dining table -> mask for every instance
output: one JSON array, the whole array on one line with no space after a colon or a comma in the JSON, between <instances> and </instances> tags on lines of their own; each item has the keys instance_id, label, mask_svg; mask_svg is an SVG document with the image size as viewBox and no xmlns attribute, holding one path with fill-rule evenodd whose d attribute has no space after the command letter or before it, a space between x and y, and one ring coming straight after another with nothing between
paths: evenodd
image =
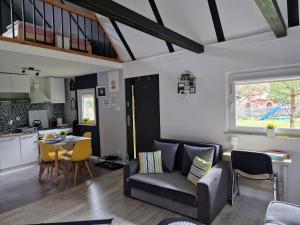
<instances>
[{"instance_id":1,"label":"dining table","mask_svg":"<svg viewBox=\"0 0 300 225\"><path fill-rule=\"evenodd\" d=\"M85 140L91 140L91 138L83 137L81 136L69 135L64 139L60 138L62 137L57 137L57 138L44 141L45 140L41 140L35 141L39 144L40 143L44 143L49 145L53 145L55 150L55 156L54 160L55 164L54 178L54 182L56 185L58 184L59 170L58 154L60 147L65 146L69 149L73 148L73 145L77 143L78 142Z\"/></svg>"}]
</instances>

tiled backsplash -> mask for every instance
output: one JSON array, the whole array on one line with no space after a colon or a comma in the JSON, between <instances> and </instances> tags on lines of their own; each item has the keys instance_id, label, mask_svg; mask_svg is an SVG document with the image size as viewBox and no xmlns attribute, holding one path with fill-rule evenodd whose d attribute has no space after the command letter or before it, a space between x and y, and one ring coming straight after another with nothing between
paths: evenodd
<instances>
[{"instance_id":1,"label":"tiled backsplash","mask_svg":"<svg viewBox=\"0 0 300 225\"><path fill-rule=\"evenodd\" d=\"M40 103L35 104L27 103L14 103L16 104L8 103L0 103L0 131L1 131L9 129L8 122L11 118L14 122L13 125L13 129L18 127L27 126L29 125L28 116L28 111L33 110L48 110L48 114L49 118L65 117L64 116L64 104L60 104ZM16 121L16 117L20 117L20 121Z\"/></svg>"}]
</instances>

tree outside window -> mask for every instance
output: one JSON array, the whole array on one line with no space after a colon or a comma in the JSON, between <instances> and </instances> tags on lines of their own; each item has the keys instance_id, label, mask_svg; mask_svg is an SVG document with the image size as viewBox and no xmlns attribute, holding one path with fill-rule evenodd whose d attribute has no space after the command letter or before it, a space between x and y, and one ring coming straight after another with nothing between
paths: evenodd
<instances>
[{"instance_id":1,"label":"tree outside window","mask_svg":"<svg viewBox=\"0 0 300 225\"><path fill-rule=\"evenodd\" d=\"M256 82L244 84L235 84L236 122L236 127L265 127L269 122L274 123L277 128L300 128L299 98L300 94L300 80L287 80L283 81Z\"/></svg>"}]
</instances>

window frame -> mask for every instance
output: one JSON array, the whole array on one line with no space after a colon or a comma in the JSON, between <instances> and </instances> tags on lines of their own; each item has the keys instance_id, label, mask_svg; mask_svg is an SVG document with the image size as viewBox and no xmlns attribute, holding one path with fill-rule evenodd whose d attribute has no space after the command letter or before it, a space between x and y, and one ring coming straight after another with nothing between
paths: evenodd
<instances>
[{"instance_id":1,"label":"window frame","mask_svg":"<svg viewBox=\"0 0 300 225\"><path fill-rule=\"evenodd\" d=\"M266 129L267 128L261 127L250 127L236 126L236 107L235 86L237 82L266 82L271 80L274 81L298 79L300 80L300 64L295 65L280 67L264 68L262 69L252 70L233 72L226 73L226 128L227 132L245 133L254 134L264 134ZM300 128L290 129L292 128L277 128L276 133L280 135L300 135Z\"/></svg>"},{"instance_id":2,"label":"window frame","mask_svg":"<svg viewBox=\"0 0 300 225\"><path fill-rule=\"evenodd\" d=\"M95 88L90 88L86 89L81 89L77 90L77 94L78 104L77 102L78 110L78 116L79 124L83 125L87 125L91 126L96 125L97 118L96 113L96 105L95 92ZM89 120L89 122L88 124L84 124L82 116L82 96L84 96L85 95L93 95L94 105L94 120Z\"/></svg>"}]
</instances>

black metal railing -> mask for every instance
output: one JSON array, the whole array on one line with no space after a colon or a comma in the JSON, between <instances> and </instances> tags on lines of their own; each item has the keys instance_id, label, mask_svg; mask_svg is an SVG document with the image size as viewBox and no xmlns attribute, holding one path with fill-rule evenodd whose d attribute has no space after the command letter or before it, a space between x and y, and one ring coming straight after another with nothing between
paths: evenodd
<instances>
[{"instance_id":1,"label":"black metal railing","mask_svg":"<svg viewBox=\"0 0 300 225\"><path fill-rule=\"evenodd\" d=\"M31 42L45 45L49 45L68 50L78 51L94 55L98 55L110 58L118 59L118 56L110 41L98 21L95 15L82 12L69 6L66 6L63 0L59 2L48 0L0 0L0 36L16 39L25 42Z\"/></svg>"}]
</instances>

